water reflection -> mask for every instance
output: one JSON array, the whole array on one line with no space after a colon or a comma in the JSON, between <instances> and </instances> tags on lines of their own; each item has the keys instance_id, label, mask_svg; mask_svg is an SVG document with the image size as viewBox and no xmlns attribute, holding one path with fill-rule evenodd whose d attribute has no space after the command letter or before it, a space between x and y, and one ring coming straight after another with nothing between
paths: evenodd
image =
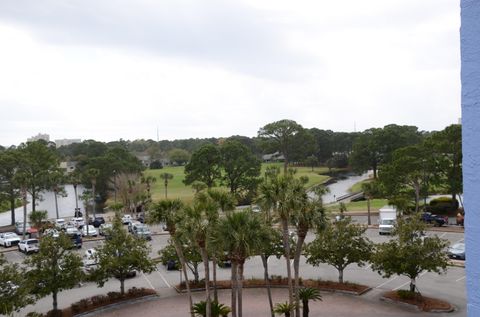
<instances>
[{"instance_id":1,"label":"water reflection","mask_svg":"<svg viewBox=\"0 0 480 317\"><path fill-rule=\"evenodd\" d=\"M65 185L65 192L67 196L63 197L60 195L57 196L59 215L61 217L73 216L75 208L75 193L73 185ZM42 192L43 201L37 200L36 210L48 210L48 218L56 218L56 214L54 194L52 191ZM0 226L10 225L11 221L11 212L6 212L0 213ZM23 207L20 207L15 210L15 217L16 221L23 221ZM79 197L82 194L84 190L83 186L78 185L77 188L77 193ZM83 203L79 198L78 205L82 212L84 211L84 207ZM31 212L32 208L31 202L27 205L27 214ZM31 197L26 198L31 201Z\"/></svg>"}]
</instances>

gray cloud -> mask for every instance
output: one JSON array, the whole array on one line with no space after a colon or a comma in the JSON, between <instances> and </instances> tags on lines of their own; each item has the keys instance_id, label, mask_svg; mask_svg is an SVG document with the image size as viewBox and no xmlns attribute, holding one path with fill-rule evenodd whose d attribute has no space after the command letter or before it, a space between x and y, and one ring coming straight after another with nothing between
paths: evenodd
<instances>
[{"instance_id":1,"label":"gray cloud","mask_svg":"<svg viewBox=\"0 0 480 317\"><path fill-rule=\"evenodd\" d=\"M40 40L59 45L71 45L102 46L147 52L154 55L191 59L230 69L245 74L279 80L300 79L308 74L307 69L317 62L313 57L294 51L285 43L283 35L286 26L270 20L260 12L240 4L228 1L190 1L186 0L156 1L141 0L133 1L112 1L82 0L75 1L53 0L17 0L0 2L0 19L25 27Z\"/></svg>"}]
</instances>

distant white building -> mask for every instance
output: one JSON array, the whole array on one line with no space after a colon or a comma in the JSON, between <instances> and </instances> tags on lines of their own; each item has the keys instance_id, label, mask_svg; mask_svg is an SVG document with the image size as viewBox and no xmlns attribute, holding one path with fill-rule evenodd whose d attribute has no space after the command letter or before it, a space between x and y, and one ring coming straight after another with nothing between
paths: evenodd
<instances>
[{"instance_id":1,"label":"distant white building","mask_svg":"<svg viewBox=\"0 0 480 317\"><path fill-rule=\"evenodd\" d=\"M280 154L277 150L277 152L270 154L266 154L262 156L262 158L263 162L267 163L268 162L281 162L285 160L285 158L283 154Z\"/></svg>"},{"instance_id":2,"label":"distant white building","mask_svg":"<svg viewBox=\"0 0 480 317\"><path fill-rule=\"evenodd\" d=\"M55 140L56 147L58 148L62 146L66 146L75 143L81 143L81 139L58 139L60 140Z\"/></svg>"},{"instance_id":3,"label":"distant white building","mask_svg":"<svg viewBox=\"0 0 480 317\"><path fill-rule=\"evenodd\" d=\"M50 142L50 138L49 134L44 134L40 133L35 136L33 136L27 139L27 142L32 142L40 140L43 140L47 142Z\"/></svg>"}]
</instances>

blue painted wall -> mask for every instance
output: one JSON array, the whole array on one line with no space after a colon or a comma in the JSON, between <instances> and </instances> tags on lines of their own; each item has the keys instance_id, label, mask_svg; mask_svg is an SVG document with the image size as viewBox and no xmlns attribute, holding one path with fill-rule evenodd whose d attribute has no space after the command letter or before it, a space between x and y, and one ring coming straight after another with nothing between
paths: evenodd
<instances>
[{"instance_id":1,"label":"blue painted wall","mask_svg":"<svg viewBox=\"0 0 480 317\"><path fill-rule=\"evenodd\" d=\"M463 165L465 218L465 235L467 259L466 263L467 301L468 317L480 317L480 0L461 0L461 54L462 108Z\"/></svg>"}]
</instances>

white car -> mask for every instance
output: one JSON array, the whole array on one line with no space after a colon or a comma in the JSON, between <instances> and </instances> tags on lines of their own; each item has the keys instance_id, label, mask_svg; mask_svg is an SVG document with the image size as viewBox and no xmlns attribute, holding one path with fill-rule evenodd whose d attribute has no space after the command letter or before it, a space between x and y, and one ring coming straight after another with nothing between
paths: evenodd
<instances>
[{"instance_id":1,"label":"white car","mask_svg":"<svg viewBox=\"0 0 480 317\"><path fill-rule=\"evenodd\" d=\"M85 225L85 221L84 221L83 217L75 217L71 219L71 220L75 225L77 228L81 228Z\"/></svg>"},{"instance_id":2,"label":"white car","mask_svg":"<svg viewBox=\"0 0 480 317\"><path fill-rule=\"evenodd\" d=\"M99 228L99 234L103 236L106 234L107 230L112 229L113 225L109 223L104 223L106 224L101 224Z\"/></svg>"},{"instance_id":3,"label":"white car","mask_svg":"<svg viewBox=\"0 0 480 317\"><path fill-rule=\"evenodd\" d=\"M59 231L57 229L53 228L49 228L44 231L44 235L48 235L53 237L54 238L58 238L59 236Z\"/></svg>"},{"instance_id":4,"label":"white car","mask_svg":"<svg viewBox=\"0 0 480 317\"><path fill-rule=\"evenodd\" d=\"M18 247L19 251L27 254L31 253L35 253L39 252L39 240L37 239L25 239L27 240L22 240L19 242Z\"/></svg>"},{"instance_id":5,"label":"white car","mask_svg":"<svg viewBox=\"0 0 480 317\"><path fill-rule=\"evenodd\" d=\"M96 228L92 225L84 225L82 229L82 236L91 236L96 237L98 234L98 232ZM87 231L88 228L88 233Z\"/></svg>"},{"instance_id":6,"label":"white car","mask_svg":"<svg viewBox=\"0 0 480 317\"><path fill-rule=\"evenodd\" d=\"M66 228L65 232L67 235L72 236L76 234L79 234L79 230L77 228L73 227L70 227Z\"/></svg>"},{"instance_id":7,"label":"white car","mask_svg":"<svg viewBox=\"0 0 480 317\"><path fill-rule=\"evenodd\" d=\"M133 221L133 219L131 215L127 214L125 214L121 219L121 220L123 224L127 224Z\"/></svg>"},{"instance_id":8,"label":"white car","mask_svg":"<svg viewBox=\"0 0 480 317\"><path fill-rule=\"evenodd\" d=\"M96 254L96 250L92 248L91 249L87 249L83 257L83 265L84 271L85 273L89 273L93 271L97 266L98 262L97 261Z\"/></svg>"},{"instance_id":9,"label":"white car","mask_svg":"<svg viewBox=\"0 0 480 317\"><path fill-rule=\"evenodd\" d=\"M128 223L128 232L132 233L134 232L136 227L141 226L143 226L143 224L137 221L132 221Z\"/></svg>"},{"instance_id":10,"label":"white car","mask_svg":"<svg viewBox=\"0 0 480 317\"><path fill-rule=\"evenodd\" d=\"M5 247L10 247L16 245L20 242L21 239L20 238L16 233L12 232L6 232L0 234L0 245L2 245Z\"/></svg>"},{"instance_id":11,"label":"white car","mask_svg":"<svg viewBox=\"0 0 480 317\"><path fill-rule=\"evenodd\" d=\"M55 219L55 227L59 229L63 228L64 227L66 222L65 219L61 218L57 219Z\"/></svg>"}]
</instances>

